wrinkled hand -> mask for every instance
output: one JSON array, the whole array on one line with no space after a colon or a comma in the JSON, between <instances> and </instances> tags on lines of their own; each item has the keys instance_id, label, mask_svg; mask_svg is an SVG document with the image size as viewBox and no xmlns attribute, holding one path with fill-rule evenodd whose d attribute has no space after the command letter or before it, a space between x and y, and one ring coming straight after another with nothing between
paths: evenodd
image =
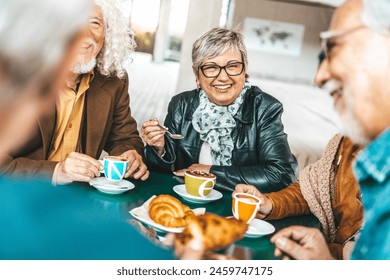
<instances>
[{"instance_id":1,"label":"wrinkled hand","mask_svg":"<svg viewBox=\"0 0 390 280\"><path fill-rule=\"evenodd\" d=\"M142 125L140 135L146 144L155 148L155 149L160 156L163 154L165 143L164 135L166 131L157 124L159 124L158 119L154 118L149 121L145 121Z\"/></svg>"},{"instance_id":2,"label":"wrinkled hand","mask_svg":"<svg viewBox=\"0 0 390 280\"><path fill-rule=\"evenodd\" d=\"M146 165L144 163L142 157L138 153L136 150L128 150L119 156L127 158L129 161L129 166L124 176L126 178L131 177L135 179L141 179L142 181L146 180L149 176L149 172Z\"/></svg>"},{"instance_id":3,"label":"wrinkled hand","mask_svg":"<svg viewBox=\"0 0 390 280\"><path fill-rule=\"evenodd\" d=\"M334 259L331 255L325 240L321 232L317 229L313 228L309 228L301 226L292 226L283 229L278 232L271 238L271 242L276 246L275 252L275 256L281 257L284 259L313 260L329 260Z\"/></svg>"},{"instance_id":4,"label":"wrinkled hand","mask_svg":"<svg viewBox=\"0 0 390 280\"><path fill-rule=\"evenodd\" d=\"M202 237L196 236L192 239L186 244L184 245L176 239L176 234L172 233L168 233L166 237L164 244L170 247L174 246L173 247L176 258L183 260L238 260L235 257L217 253L205 251Z\"/></svg>"},{"instance_id":5,"label":"wrinkled hand","mask_svg":"<svg viewBox=\"0 0 390 280\"><path fill-rule=\"evenodd\" d=\"M193 164L187 168L175 171L176 172L172 172L177 176L185 177L184 176L185 172L191 170L196 170L205 172L209 173L211 168L211 165L197 164Z\"/></svg>"},{"instance_id":6,"label":"wrinkled hand","mask_svg":"<svg viewBox=\"0 0 390 280\"><path fill-rule=\"evenodd\" d=\"M261 202L260 207L258 211L257 217L261 219L264 219L272 210L273 206L271 200L260 192L255 186L251 185L242 184L238 184L235 188L235 192L245 193L253 195L259 198L260 198Z\"/></svg>"},{"instance_id":7,"label":"wrinkled hand","mask_svg":"<svg viewBox=\"0 0 390 280\"><path fill-rule=\"evenodd\" d=\"M346 260L350 259L350 258L352 254L352 252L356 244L356 242L354 241L349 241L345 243L343 247L343 259Z\"/></svg>"},{"instance_id":8,"label":"wrinkled hand","mask_svg":"<svg viewBox=\"0 0 390 280\"><path fill-rule=\"evenodd\" d=\"M200 260L204 258L205 251L203 242L201 236L194 236L194 238L190 240L187 244L184 245L176 239L176 235L172 233L170 233L166 235L165 245L169 246L173 246L175 256L179 259L184 260Z\"/></svg>"},{"instance_id":9,"label":"wrinkled hand","mask_svg":"<svg viewBox=\"0 0 390 280\"><path fill-rule=\"evenodd\" d=\"M87 155L75 152L72 152L62 161L58 163L57 168L56 180L57 184L68 184L75 181L88 182L93 178L100 176L100 171L103 167L99 161Z\"/></svg>"}]
</instances>

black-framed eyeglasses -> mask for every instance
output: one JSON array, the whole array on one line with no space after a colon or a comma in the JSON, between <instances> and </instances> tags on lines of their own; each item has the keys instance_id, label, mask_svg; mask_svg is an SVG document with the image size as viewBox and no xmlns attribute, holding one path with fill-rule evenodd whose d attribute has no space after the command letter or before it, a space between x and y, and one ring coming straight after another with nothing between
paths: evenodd
<instances>
[{"instance_id":1,"label":"black-framed eyeglasses","mask_svg":"<svg viewBox=\"0 0 390 280\"><path fill-rule=\"evenodd\" d=\"M320 33L321 45L322 50L325 54L325 58L329 60L331 52L331 50L338 44L331 39L333 39L339 37L348 35L365 27L365 25L359 25L354 27L346 29L338 30L333 30L322 32Z\"/></svg>"},{"instance_id":2,"label":"black-framed eyeglasses","mask_svg":"<svg viewBox=\"0 0 390 280\"><path fill-rule=\"evenodd\" d=\"M245 68L245 64L242 62L234 62L228 64L224 66L220 66L216 64L206 64L199 67L199 68L205 77L210 78L214 78L219 76L223 68L227 74L227 75L232 76L237 76L241 74Z\"/></svg>"}]
</instances>

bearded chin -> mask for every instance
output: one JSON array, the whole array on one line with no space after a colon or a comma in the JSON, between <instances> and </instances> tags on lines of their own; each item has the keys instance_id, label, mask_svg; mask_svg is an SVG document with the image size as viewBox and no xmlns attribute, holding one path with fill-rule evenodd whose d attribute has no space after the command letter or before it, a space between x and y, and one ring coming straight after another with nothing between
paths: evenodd
<instances>
[{"instance_id":1,"label":"bearded chin","mask_svg":"<svg viewBox=\"0 0 390 280\"><path fill-rule=\"evenodd\" d=\"M74 74L83 74L91 72L94 67L95 67L96 63L96 58L94 58L92 59L86 63L82 64L75 65L72 70Z\"/></svg>"},{"instance_id":2,"label":"bearded chin","mask_svg":"<svg viewBox=\"0 0 390 280\"><path fill-rule=\"evenodd\" d=\"M349 137L354 143L364 146L368 145L371 141L367 136L362 126L353 115L350 111L346 111L340 118L341 118L341 125L342 123L341 132L342 134Z\"/></svg>"}]
</instances>

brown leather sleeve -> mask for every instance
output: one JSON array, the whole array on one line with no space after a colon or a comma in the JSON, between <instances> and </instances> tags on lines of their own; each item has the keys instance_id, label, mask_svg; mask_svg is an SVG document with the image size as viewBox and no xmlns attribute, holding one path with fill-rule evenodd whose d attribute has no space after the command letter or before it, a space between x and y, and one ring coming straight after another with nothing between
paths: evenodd
<instances>
[{"instance_id":1,"label":"brown leather sleeve","mask_svg":"<svg viewBox=\"0 0 390 280\"><path fill-rule=\"evenodd\" d=\"M306 215L310 213L310 209L301 192L299 182L295 182L286 188L280 191L271 193L265 194L271 201L273 206L270 214L266 218L266 220L274 220L281 219L287 217L293 216Z\"/></svg>"},{"instance_id":2,"label":"brown leather sleeve","mask_svg":"<svg viewBox=\"0 0 390 280\"><path fill-rule=\"evenodd\" d=\"M28 177L29 178L40 178L47 179L51 180L57 162L44 160L36 160L24 157L14 158L9 155L0 155L0 175L10 175L18 177L19 176L24 178Z\"/></svg>"}]
</instances>

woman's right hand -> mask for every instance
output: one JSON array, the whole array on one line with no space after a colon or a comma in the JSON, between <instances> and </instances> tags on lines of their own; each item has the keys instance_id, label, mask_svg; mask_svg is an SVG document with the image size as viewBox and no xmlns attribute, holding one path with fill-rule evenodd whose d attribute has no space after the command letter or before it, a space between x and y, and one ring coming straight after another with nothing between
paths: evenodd
<instances>
[{"instance_id":1,"label":"woman's right hand","mask_svg":"<svg viewBox=\"0 0 390 280\"><path fill-rule=\"evenodd\" d=\"M163 155L165 143L164 135L166 131L157 124L159 124L158 119L154 118L149 121L145 121L142 125L141 132L140 134L145 143L150 146L154 147L159 156Z\"/></svg>"},{"instance_id":2,"label":"woman's right hand","mask_svg":"<svg viewBox=\"0 0 390 280\"><path fill-rule=\"evenodd\" d=\"M260 192L255 186L251 185L242 184L238 184L235 188L235 192L245 193L253 195L257 197L262 201L259 208L257 217L261 219L264 219L272 210L272 204L271 200Z\"/></svg>"}]
</instances>

